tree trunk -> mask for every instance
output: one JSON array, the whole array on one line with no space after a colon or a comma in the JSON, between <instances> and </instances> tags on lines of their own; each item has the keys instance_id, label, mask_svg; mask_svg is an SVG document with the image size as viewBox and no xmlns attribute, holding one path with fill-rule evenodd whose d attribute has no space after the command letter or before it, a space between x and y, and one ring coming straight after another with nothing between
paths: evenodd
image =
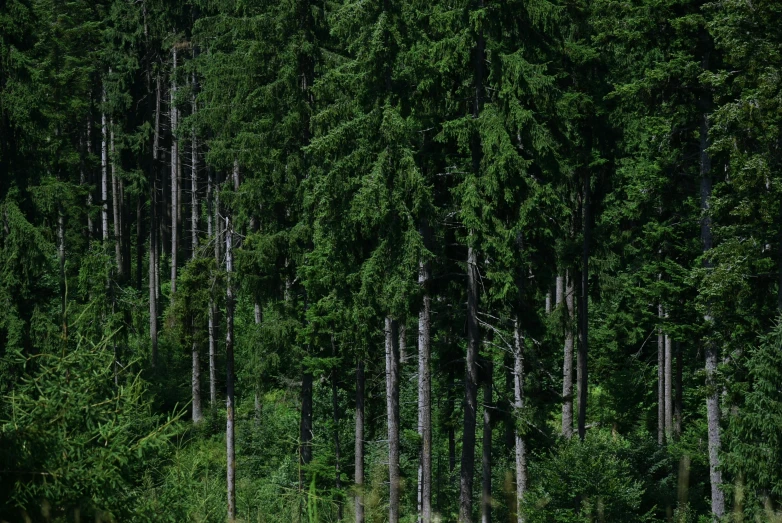
<instances>
[{"instance_id":1,"label":"tree trunk","mask_svg":"<svg viewBox=\"0 0 782 523\"><path fill-rule=\"evenodd\" d=\"M670 336L665 334L665 374L664 378L665 386L664 396L665 404L665 430L666 440L670 442L673 437L674 427L673 410L672 363L673 358L672 341Z\"/></svg>"},{"instance_id":2,"label":"tree trunk","mask_svg":"<svg viewBox=\"0 0 782 523\"><path fill-rule=\"evenodd\" d=\"M562 436L569 440L573 434L573 418L574 414L573 375L574 343L573 323L574 313L574 285L571 271L566 271L565 278L565 317L564 326L565 330L564 351L563 376L563 384L562 431Z\"/></svg>"},{"instance_id":3,"label":"tree trunk","mask_svg":"<svg viewBox=\"0 0 782 523\"><path fill-rule=\"evenodd\" d=\"M179 161L178 140L176 136L176 132L178 125L178 112L175 103L177 88L176 83L177 53L176 46L172 50L173 64L171 76L170 101L170 118L172 138L171 149L171 260L171 293L172 299L176 292L178 241L178 223L180 212L178 207L179 203L179 183L178 165Z\"/></svg>"},{"instance_id":4,"label":"tree trunk","mask_svg":"<svg viewBox=\"0 0 782 523\"><path fill-rule=\"evenodd\" d=\"M197 193L198 175L198 167L197 138L194 130L191 136L191 246L192 244L191 255L193 260L197 258L198 236L198 197ZM193 420L196 424L201 421L203 417L202 413L200 383L200 349L198 344L194 339L192 347L192 390ZM193 115L196 111L195 94L193 94ZM194 93L195 91L195 73L193 72L192 79Z\"/></svg>"},{"instance_id":5,"label":"tree trunk","mask_svg":"<svg viewBox=\"0 0 782 523\"><path fill-rule=\"evenodd\" d=\"M491 359L487 357L484 361L485 365L485 374L483 384L483 430L482 453L482 485L481 508L481 523L491 523L492 483L492 467L491 463L492 449L492 427L491 412L494 407L492 387L493 365Z\"/></svg>"},{"instance_id":6,"label":"tree trunk","mask_svg":"<svg viewBox=\"0 0 782 523\"><path fill-rule=\"evenodd\" d=\"M143 273L142 269L144 252L143 251L144 244L143 223L143 199L141 194L138 194L136 201L136 287L139 292L141 292L143 283Z\"/></svg>"},{"instance_id":7,"label":"tree trunk","mask_svg":"<svg viewBox=\"0 0 782 523\"><path fill-rule=\"evenodd\" d=\"M561 305L564 300L564 277L561 275L557 275L556 279L555 288L555 308L557 308Z\"/></svg>"},{"instance_id":8,"label":"tree trunk","mask_svg":"<svg viewBox=\"0 0 782 523\"><path fill-rule=\"evenodd\" d=\"M477 256L473 247L469 245L467 261L467 329L468 339L465 366L465 398L462 454L460 480L460 498L459 523L470 523L472 519L472 498L475 448L477 407L477 373L476 362L480 343L477 317L478 285Z\"/></svg>"},{"instance_id":9,"label":"tree trunk","mask_svg":"<svg viewBox=\"0 0 782 523\"><path fill-rule=\"evenodd\" d=\"M387 413L387 425L389 448L388 454L389 474L389 523L399 523L400 498L400 460L399 417L399 367L398 344L398 325L396 320L386 316L385 324L386 389Z\"/></svg>"},{"instance_id":10,"label":"tree trunk","mask_svg":"<svg viewBox=\"0 0 782 523\"><path fill-rule=\"evenodd\" d=\"M156 207L156 185L153 166L152 179L150 185L150 209L149 252L149 325L152 350L152 367L156 366L158 357L157 306L156 284L157 252L157 230ZM155 161L152 165L156 165Z\"/></svg>"},{"instance_id":11,"label":"tree trunk","mask_svg":"<svg viewBox=\"0 0 782 523\"><path fill-rule=\"evenodd\" d=\"M65 244L65 218L62 203L58 203L57 232L58 253L59 267L59 281L61 301L61 310L60 312L63 338L67 338L67 323L66 310L67 306L66 299L67 292L66 287L65 262L66 251Z\"/></svg>"},{"instance_id":12,"label":"tree trunk","mask_svg":"<svg viewBox=\"0 0 782 523\"><path fill-rule=\"evenodd\" d=\"M83 183L89 184L89 189L87 193L87 238L88 242L92 240L94 230L94 226L92 217L93 195L93 189L92 184L94 181L94 177L92 169L86 170L84 155L82 151L81 171L82 170ZM92 156L93 151L92 138L92 115L90 110L86 119L86 135L85 139L87 156Z\"/></svg>"},{"instance_id":13,"label":"tree trunk","mask_svg":"<svg viewBox=\"0 0 782 523\"><path fill-rule=\"evenodd\" d=\"M579 320L579 342L577 362L578 402L578 427L579 439L585 439L588 389L588 316L589 254L591 227L590 204L590 176L585 168L583 179L583 234Z\"/></svg>"},{"instance_id":14,"label":"tree trunk","mask_svg":"<svg viewBox=\"0 0 782 523\"><path fill-rule=\"evenodd\" d=\"M335 487L338 494L337 504L338 512L337 521L343 520L343 505L341 497L341 480L340 459L339 416L338 376L338 366L332 367L331 377L332 407L334 430L335 471ZM332 335L332 348L333 356L336 360L338 356L336 345Z\"/></svg>"},{"instance_id":15,"label":"tree trunk","mask_svg":"<svg viewBox=\"0 0 782 523\"><path fill-rule=\"evenodd\" d=\"M430 267L428 262L421 260L419 264L419 284L423 290L423 297L419 314L418 337L418 432L421 438L421 448L418 478L418 499L419 519L424 523L430 523L432 518L432 484L432 436L431 413L431 380L430 365L431 343L431 298L428 291L430 276ZM426 224L421 227L423 238L426 243L428 235Z\"/></svg>"},{"instance_id":16,"label":"tree trunk","mask_svg":"<svg viewBox=\"0 0 782 523\"><path fill-rule=\"evenodd\" d=\"M210 291L208 309L209 367L210 404L213 408L216 404L216 349L217 323L214 298ZM213 233L216 228L217 218L216 206L214 202L215 194L213 175L212 170L208 169L207 202L208 207L207 212L208 228L207 232L210 243L213 240L215 244L215 260L218 268L220 264L219 253L219 247L220 239ZM213 218L214 220L214 230L213 227Z\"/></svg>"},{"instance_id":17,"label":"tree trunk","mask_svg":"<svg viewBox=\"0 0 782 523\"><path fill-rule=\"evenodd\" d=\"M107 118L104 107L102 118L101 159L101 208L102 238L104 245L108 243L108 187L108 131ZM102 100L105 107L106 102L105 85L103 89Z\"/></svg>"},{"instance_id":18,"label":"tree trunk","mask_svg":"<svg viewBox=\"0 0 782 523\"><path fill-rule=\"evenodd\" d=\"M232 278L233 266L233 224L227 215L225 221L226 251L226 384L226 407L227 423L226 427L227 459L228 521L235 521L236 517L235 476L235 467L236 469L234 443L235 439L234 428L234 308L234 295ZM234 160L234 172L239 171L238 161ZM233 188L238 191L238 185ZM175 217L172 224L175 225Z\"/></svg>"},{"instance_id":19,"label":"tree trunk","mask_svg":"<svg viewBox=\"0 0 782 523\"><path fill-rule=\"evenodd\" d=\"M518 318L514 322L514 352L513 356L514 392L514 401L513 408L515 421L523 415L524 405L524 375L523 366L524 350L523 339ZM515 448L516 482L516 515L518 523L523 523L522 503L527 489L527 470L525 442L521 433L518 428L518 422L514 424ZM571 420L571 432L572 430L572 418Z\"/></svg>"},{"instance_id":20,"label":"tree trunk","mask_svg":"<svg viewBox=\"0 0 782 523\"><path fill-rule=\"evenodd\" d=\"M356 523L364 523L364 423L365 419L364 408L364 387L365 383L364 368L364 362L360 359L357 364L356 377L355 420L355 466L354 471L355 493L355 519Z\"/></svg>"},{"instance_id":21,"label":"tree trunk","mask_svg":"<svg viewBox=\"0 0 782 523\"><path fill-rule=\"evenodd\" d=\"M122 254L122 228L121 209L122 203L119 188L119 180L116 172L115 159L115 145L113 125L113 119L109 123L110 128L109 132L110 140L110 160L111 172L113 221L115 256L115 261L120 279L124 276L124 266Z\"/></svg>"},{"instance_id":22,"label":"tree trunk","mask_svg":"<svg viewBox=\"0 0 782 523\"><path fill-rule=\"evenodd\" d=\"M302 376L301 409L300 432L300 463L299 486L300 490L304 490L305 478L305 469L310 463L312 459L312 449L311 444L313 433L313 415L312 411L313 405L313 375L309 370L305 369Z\"/></svg>"},{"instance_id":23,"label":"tree trunk","mask_svg":"<svg viewBox=\"0 0 782 523\"><path fill-rule=\"evenodd\" d=\"M678 440L681 435L682 431L683 399L682 381L683 369L681 342L676 342L676 385L674 413L674 437Z\"/></svg>"},{"instance_id":24,"label":"tree trunk","mask_svg":"<svg viewBox=\"0 0 782 523\"><path fill-rule=\"evenodd\" d=\"M663 331L662 325L663 317L663 308L661 304L658 304L657 350L658 354L657 370L658 372L658 414L657 433L658 445L663 445L665 441L665 346L664 341L665 337Z\"/></svg>"},{"instance_id":25,"label":"tree trunk","mask_svg":"<svg viewBox=\"0 0 782 523\"><path fill-rule=\"evenodd\" d=\"M716 381L716 376L718 360L718 349L714 342L707 340L705 350L706 385L709 391L706 399L707 407L708 442L709 465L711 489L711 510L715 520L724 516L725 510L724 494L719 487L722 482L719 455L721 447L719 393ZM701 121L700 136L700 163L701 185L700 190L701 216L701 237L704 253L708 253L712 246L712 240L711 219L709 213L710 201L712 189L711 166L711 159L707 150L710 144L708 133L708 116L704 114ZM709 311L704 318L706 324L711 325L713 321ZM704 266L710 269L711 263L708 259L704 259Z\"/></svg>"}]
</instances>

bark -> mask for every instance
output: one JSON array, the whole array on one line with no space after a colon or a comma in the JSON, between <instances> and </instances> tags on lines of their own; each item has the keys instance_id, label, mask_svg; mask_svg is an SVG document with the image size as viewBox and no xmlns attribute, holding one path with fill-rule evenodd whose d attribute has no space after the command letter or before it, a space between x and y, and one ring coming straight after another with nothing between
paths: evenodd
<instances>
[{"instance_id":1,"label":"bark","mask_svg":"<svg viewBox=\"0 0 782 523\"><path fill-rule=\"evenodd\" d=\"M400 498L400 482L401 478L400 467L399 406L399 366L398 343L399 338L397 321L387 316L385 322L385 342L387 425L389 448L388 454L389 478L389 523L399 523Z\"/></svg>"},{"instance_id":2,"label":"bark","mask_svg":"<svg viewBox=\"0 0 782 523\"><path fill-rule=\"evenodd\" d=\"M156 290L157 244L157 229L155 188L156 186L153 173L153 179L150 185L150 203L151 211L149 237L149 265L148 269L149 273L149 325L152 350L152 367L156 366L158 357L157 294Z\"/></svg>"},{"instance_id":3,"label":"bark","mask_svg":"<svg viewBox=\"0 0 782 523\"><path fill-rule=\"evenodd\" d=\"M364 387L365 383L364 370L364 361L360 359L357 365L356 376L355 420L355 460L354 471L355 493L355 519L356 523L364 523L364 423L365 419L364 406Z\"/></svg>"},{"instance_id":4,"label":"bark","mask_svg":"<svg viewBox=\"0 0 782 523\"><path fill-rule=\"evenodd\" d=\"M675 394L674 417L674 437L678 440L682 432L683 397L682 383L683 367L681 343L676 341L676 385Z\"/></svg>"},{"instance_id":5,"label":"bark","mask_svg":"<svg viewBox=\"0 0 782 523\"><path fill-rule=\"evenodd\" d=\"M341 489L340 450L339 425L339 407L338 384L338 365L332 368L331 377L332 407L334 430L335 469L335 487L337 492L340 493ZM341 498L337 499L338 516L336 520L341 521L343 518L343 505ZM332 350L333 356L336 360L338 356L336 345L332 336Z\"/></svg>"},{"instance_id":6,"label":"bark","mask_svg":"<svg viewBox=\"0 0 782 523\"><path fill-rule=\"evenodd\" d=\"M708 446L711 493L711 509L715 520L724 516L725 510L724 494L719 487L722 482L719 455L721 447L719 394L716 378L718 359L718 349L714 342L706 339L705 356L706 384L708 389L707 406ZM700 135L700 163L701 185L700 190L701 216L701 239L704 253L708 253L712 246L712 240L711 219L709 213L710 201L712 189L711 166L711 159L707 150L710 144L707 114L703 114L701 122ZM711 324L713 320L709 311L703 319L707 324ZM712 265L708 259L704 259L704 266L709 269Z\"/></svg>"},{"instance_id":7,"label":"bark","mask_svg":"<svg viewBox=\"0 0 782 523\"><path fill-rule=\"evenodd\" d=\"M472 521L472 502L473 480L475 450L477 406L477 372L476 361L478 354L480 340L477 315L478 287L477 257L474 249L471 245L468 249L467 268L467 329L468 339L465 366L465 398L460 486L459 523L468 523Z\"/></svg>"},{"instance_id":8,"label":"bark","mask_svg":"<svg viewBox=\"0 0 782 523\"><path fill-rule=\"evenodd\" d=\"M84 158L82 158L82 163L81 167L84 180L90 187L87 193L87 237L88 241L92 241L92 236L94 232L94 226L92 217L93 195L93 189L92 184L94 180L92 169L85 175L86 168L84 164ZM87 155L91 157L93 152L92 137L92 116L90 111L86 120L86 147Z\"/></svg>"},{"instance_id":9,"label":"bark","mask_svg":"<svg viewBox=\"0 0 782 523\"><path fill-rule=\"evenodd\" d=\"M119 188L119 180L116 172L115 159L115 143L113 125L113 119L109 123L110 128L109 132L110 140L110 160L111 172L112 194L113 226L114 235L115 261L117 268L118 274L122 279L124 266L122 254L122 230L121 209L122 203Z\"/></svg>"},{"instance_id":10,"label":"bark","mask_svg":"<svg viewBox=\"0 0 782 523\"><path fill-rule=\"evenodd\" d=\"M143 216L142 212L143 202L141 194L138 194L136 202L136 287L139 292L141 292L143 281L142 273L144 240L143 229Z\"/></svg>"},{"instance_id":11,"label":"bark","mask_svg":"<svg viewBox=\"0 0 782 523\"><path fill-rule=\"evenodd\" d=\"M663 445L665 441L665 347L664 340L665 338L662 327L663 315L663 308L661 304L658 304L658 313L657 344L658 360L657 364L658 376L658 416L657 433L658 445Z\"/></svg>"},{"instance_id":12,"label":"bark","mask_svg":"<svg viewBox=\"0 0 782 523\"><path fill-rule=\"evenodd\" d=\"M300 465L299 486L300 490L304 490L305 478L305 469L310 463L312 459L312 449L311 445L313 433L313 417L312 413L313 403L313 376L311 372L305 369L302 376L301 409L300 432Z\"/></svg>"},{"instance_id":13,"label":"bark","mask_svg":"<svg viewBox=\"0 0 782 523\"><path fill-rule=\"evenodd\" d=\"M213 408L216 404L216 344L217 328L214 296L210 293L209 300L208 320L209 368L210 404ZM220 242L219 238L216 238L213 232L213 211L217 211L214 202L214 196L213 177L211 169L208 172L207 200L208 208L207 214L208 226L207 234L210 241L214 241L215 249L216 263L218 267L220 263L218 246ZM215 212L214 218L216 222L217 217Z\"/></svg>"},{"instance_id":14,"label":"bark","mask_svg":"<svg viewBox=\"0 0 782 523\"><path fill-rule=\"evenodd\" d=\"M514 352L513 356L514 394L514 420L523 415L524 403L524 372L523 368L524 348L520 325L517 318L514 322ZM518 421L514 429L515 445L516 489L516 516L518 523L523 523L524 519L521 508L527 488L527 474L526 445L523 436L518 427Z\"/></svg>"},{"instance_id":15,"label":"bark","mask_svg":"<svg viewBox=\"0 0 782 523\"><path fill-rule=\"evenodd\" d=\"M57 229L59 270L59 281L61 301L61 314L62 332L63 338L67 338L67 326L66 309L67 305L66 300L67 294L66 290L65 267L65 258L66 254L65 241L65 219L63 206L60 202L58 206Z\"/></svg>"},{"instance_id":16,"label":"bark","mask_svg":"<svg viewBox=\"0 0 782 523\"><path fill-rule=\"evenodd\" d=\"M555 308L557 308L561 305L564 300L564 276L558 274L556 278L555 289Z\"/></svg>"},{"instance_id":17,"label":"bark","mask_svg":"<svg viewBox=\"0 0 782 523\"><path fill-rule=\"evenodd\" d=\"M583 178L583 237L581 271L581 284L579 306L579 341L577 361L578 411L578 427L579 439L585 439L588 389L588 313L589 255L591 228L590 203L590 177L586 169Z\"/></svg>"},{"instance_id":18,"label":"bark","mask_svg":"<svg viewBox=\"0 0 782 523\"><path fill-rule=\"evenodd\" d=\"M491 413L494 408L493 399L492 387L493 365L491 359L487 358L484 360L485 366L485 374L483 384L483 400L484 404L483 413L482 469L481 523L491 523L492 483L492 467L491 463L492 449L492 426Z\"/></svg>"},{"instance_id":19,"label":"bark","mask_svg":"<svg viewBox=\"0 0 782 523\"><path fill-rule=\"evenodd\" d=\"M197 258L198 236L198 198L197 194L198 174L197 138L194 130L191 136L191 207L191 240L192 248L191 253L193 261ZM203 419L202 413L200 385L200 349L197 342L193 340L192 353L192 391L193 421L197 423ZM193 114L196 110L195 95L193 95ZM195 73L193 73L192 79L195 92Z\"/></svg>"},{"instance_id":20,"label":"bark","mask_svg":"<svg viewBox=\"0 0 782 523\"><path fill-rule=\"evenodd\" d=\"M565 280L565 319L564 323L565 329L563 376L563 384L562 431L562 435L569 440L573 434L574 401L573 390L573 370L574 348L573 318L574 316L574 288L573 279L570 271L566 271Z\"/></svg>"},{"instance_id":21,"label":"bark","mask_svg":"<svg viewBox=\"0 0 782 523\"><path fill-rule=\"evenodd\" d=\"M452 366L450 366L448 376L448 382L449 384L447 402L448 424L448 447L449 469L449 474L453 481L456 464L455 420L452 418L455 411L455 403L454 392L456 388L456 377Z\"/></svg>"},{"instance_id":22,"label":"bark","mask_svg":"<svg viewBox=\"0 0 782 523\"><path fill-rule=\"evenodd\" d=\"M179 203L179 183L178 166L179 160L178 141L176 136L176 132L178 125L178 111L175 104L175 100L177 89L176 83L177 53L176 46L172 50L173 64L171 77L170 100L170 122L172 136L171 151L171 262L171 295L174 296L176 292L176 284L178 265L177 266L178 240L178 219L180 212L178 207Z\"/></svg>"},{"instance_id":23,"label":"bark","mask_svg":"<svg viewBox=\"0 0 782 523\"><path fill-rule=\"evenodd\" d=\"M665 337L665 378L664 376L665 386L664 396L665 404L665 430L666 440L671 441L673 437L674 429L673 401L672 372L673 367L672 364L673 359L672 340L670 336L666 334Z\"/></svg>"},{"instance_id":24,"label":"bark","mask_svg":"<svg viewBox=\"0 0 782 523\"><path fill-rule=\"evenodd\" d=\"M430 523L432 518L432 436L431 413L431 380L430 365L431 343L431 298L428 291L430 276L430 267L428 262L420 260L418 282L423 290L423 298L419 313L418 336L418 432L421 438L421 449L418 476L418 498L419 520L425 523ZM428 236L426 223L421 228L425 243Z\"/></svg>"},{"instance_id":25,"label":"bark","mask_svg":"<svg viewBox=\"0 0 782 523\"><path fill-rule=\"evenodd\" d=\"M236 521L235 477L234 418L234 299L232 278L233 266L233 232L229 217L225 217L226 231L226 358L226 430L227 476L228 521Z\"/></svg>"},{"instance_id":26,"label":"bark","mask_svg":"<svg viewBox=\"0 0 782 523\"><path fill-rule=\"evenodd\" d=\"M102 132L101 145L101 212L102 234L102 239L104 243L108 243L108 176L108 132L107 117L105 111L102 114L102 123L101 128ZM106 99L105 86L102 95L103 104L105 105Z\"/></svg>"}]
</instances>

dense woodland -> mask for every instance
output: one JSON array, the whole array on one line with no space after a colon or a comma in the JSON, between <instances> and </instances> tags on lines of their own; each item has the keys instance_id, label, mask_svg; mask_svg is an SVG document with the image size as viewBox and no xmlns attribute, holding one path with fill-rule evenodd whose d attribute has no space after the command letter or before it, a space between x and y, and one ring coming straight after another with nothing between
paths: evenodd
<instances>
[{"instance_id":1,"label":"dense woodland","mask_svg":"<svg viewBox=\"0 0 782 523\"><path fill-rule=\"evenodd\" d=\"M782 2L764 0L4 0L0 5L0 519L5 521L296 522L782 522L782 120Z\"/></svg>"}]
</instances>

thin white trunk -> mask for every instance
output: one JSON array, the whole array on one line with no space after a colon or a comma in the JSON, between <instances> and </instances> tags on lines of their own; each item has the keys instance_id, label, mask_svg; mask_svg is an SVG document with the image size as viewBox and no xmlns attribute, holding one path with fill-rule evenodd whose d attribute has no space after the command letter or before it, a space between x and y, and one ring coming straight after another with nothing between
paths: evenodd
<instances>
[{"instance_id":1,"label":"thin white trunk","mask_svg":"<svg viewBox=\"0 0 782 523\"><path fill-rule=\"evenodd\" d=\"M518 523L524 523L522 507L524 498L527 488L527 467L525 442L519 428L514 428L515 450L516 482L516 511ZM518 319L514 323L514 412L514 418L522 416L524 405L524 397L523 393L524 385L523 356L523 338Z\"/></svg>"},{"instance_id":2,"label":"thin white trunk","mask_svg":"<svg viewBox=\"0 0 782 523\"><path fill-rule=\"evenodd\" d=\"M101 125L102 134L101 141L101 209L102 239L105 245L108 241L109 234L108 215L108 131L107 116L105 112L106 97L105 86L102 95L102 99L104 106L104 111L102 112Z\"/></svg>"},{"instance_id":3,"label":"thin white trunk","mask_svg":"<svg viewBox=\"0 0 782 523\"><path fill-rule=\"evenodd\" d=\"M179 173L178 165L179 161L178 142L176 135L176 131L178 126L178 111L175 104L175 99L177 90L176 81L177 57L176 47L172 48L173 64L171 76L170 101L170 118L172 138L171 151L171 274L170 278L171 282L171 295L173 296L176 291L177 270L178 236L178 218L180 214L178 206L179 200Z\"/></svg>"}]
</instances>

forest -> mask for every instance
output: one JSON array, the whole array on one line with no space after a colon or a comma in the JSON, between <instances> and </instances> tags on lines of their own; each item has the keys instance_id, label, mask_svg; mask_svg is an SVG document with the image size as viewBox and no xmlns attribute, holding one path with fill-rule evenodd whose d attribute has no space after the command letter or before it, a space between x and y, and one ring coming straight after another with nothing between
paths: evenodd
<instances>
[{"instance_id":1,"label":"forest","mask_svg":"<svg viewBox=\"0 0 782 523\"><path fill-rule=\"evenodd\" d=\"M40 522L671 523L782 522L782 4L768 0L5 0L0 3L0 522Z\"/></svg>"}]
</instances>

